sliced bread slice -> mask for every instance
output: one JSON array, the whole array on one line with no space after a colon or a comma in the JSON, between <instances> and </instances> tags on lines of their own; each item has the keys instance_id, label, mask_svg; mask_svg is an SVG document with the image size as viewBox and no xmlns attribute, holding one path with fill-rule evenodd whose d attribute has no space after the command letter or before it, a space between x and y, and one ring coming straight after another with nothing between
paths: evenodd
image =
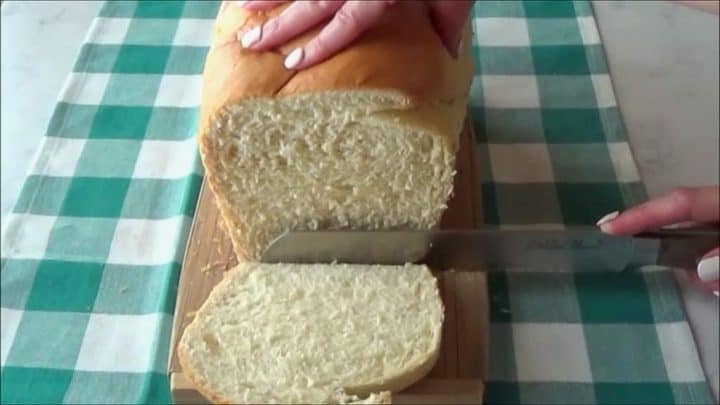
<instances>
[{"instance_id":1,"label":"sliced bread slice","mask_svg":"<svg viewBox=\"0 0 720 405\"><path fill-rule=\"evenodd\" d=\"M242 263L228 273L213 291L184 332L178 347L179 360L184 373L204 396L217 403L389 403L389 392L406 388L427 374L436 362L439 352L444 311L435 278L426 266L416 265L394 266L368 265L303 265Z\"/></svg>"}]
</instances>

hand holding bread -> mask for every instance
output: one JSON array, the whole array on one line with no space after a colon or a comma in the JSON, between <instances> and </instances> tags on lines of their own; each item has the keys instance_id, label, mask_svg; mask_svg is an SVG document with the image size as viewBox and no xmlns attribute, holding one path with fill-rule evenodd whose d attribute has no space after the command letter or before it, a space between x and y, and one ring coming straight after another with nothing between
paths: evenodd
<instances>
[{"instance_id":1,"label":"hand holding bread","mask_svg":"<svg viewBox=\"0 0 720 405\"><path fill-rule=\"evenodd\" d=\"M346 48L321 63L299 70L287 70L282 61L296 48L306 49L322 28L317 27L269 51L250 50L242 46L237 35L254 27L267 25L271 19L290 9L284 5L268 11L252 11L227 3L218 16L204 72L199 131L199 147L208 184L214 195L239 259L258 260L271 240L288 230L341 229L426 229L438 225L452 191L458 140L466 115L468 95L473 75L469 21L464 20L462 47L456 58L449 53L438 36L425 5L414 1L400 1L388 7L381 17Z\"/></svg>"},{"instance_id":2,"label":"hand holding bread","mask_svg":"<svg viewBox=\"0 0 720 405\"><path fill-rule=\"evenodd\" d=\"M288 69L304 69L327 59L348 46L360 35L378 22L388 9L394 6L397 0L332 0L328 1L298 1L291 4L277 16L270 19L263 24L251 27L239 35L244 48L255 50L264 51L283 45L293 38L312 29L324 21L328 21L315 37L306 44L291 51L284 60L284 66ZM417 7L425 7L431 18L436 32L449 53L456 57L458 53L464 24L472 6L472 1L466 0L417 1ZM288 2L281 0L252 0L243 2L239 5L249 11L258 12L268 11ZM412 20L405 24L414 24Z\"/></svg>"}]
</instances>

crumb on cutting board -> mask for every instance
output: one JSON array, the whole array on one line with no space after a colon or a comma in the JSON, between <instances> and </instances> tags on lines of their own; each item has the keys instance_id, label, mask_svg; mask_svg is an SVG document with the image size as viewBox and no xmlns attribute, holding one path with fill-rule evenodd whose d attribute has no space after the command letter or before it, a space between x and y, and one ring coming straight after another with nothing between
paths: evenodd
<instances>
[{"instance_id":1,"label":"crumb on cutting board","mask_svg":"<svg viewBox=\"0 0 720 405\"><path fill-rule=\"evenodd\" d=\"M201 268L201 272L206 274L207 273L217 271L224 271L228 269L230 263L226 261L217 261L215 262L209 263L205 265L205 266Z\"/></svg>"}]
</instances>

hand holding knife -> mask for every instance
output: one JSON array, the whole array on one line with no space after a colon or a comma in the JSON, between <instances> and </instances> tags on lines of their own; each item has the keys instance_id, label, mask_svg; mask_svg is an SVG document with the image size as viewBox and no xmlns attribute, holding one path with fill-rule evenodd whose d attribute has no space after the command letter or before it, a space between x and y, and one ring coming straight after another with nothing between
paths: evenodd
<instances>
[{"instance_id":1,"label":"hand holding knife","mask_svg":"<svg viewBox=\"0 0 720 405\"><path fill-rule=\"evenodd\" d=\"M720 188L713 187L680 188L619 213L614 212L603 217L598 224L602 231L614 235L631 235L663 227L667 229L671 226L676 230L688 229L700 226L717 230L720 225ZM697 262L684 268L697 270L690 272L692 280L701 288L711 291L718 296L718 277L720 262L718 257L720 242L716 238L716 243L705 250L697 253Z\"/></svg>"},{"instance_id":2,"label":"hand holding knife","mask_svg":"<svg viewBox=\"0 0 720 405\"><path fill-rule=\"evenodd\" d=\"M544 272L588 272L621 271L647 265L656 265L698 269L699 278L712 290L717 291L718 258L717 251L720 236L717 225L670 229L662 229L664 225L691 220L702 222L717 220L718 189L700 189L671 194L645 203L622 213L612 213L598 222L598 227L587 226L569 227L559 230L510 230L483 228L474 230L300 231L286 233L273 241L262 257L262 262L397 264L422 262L437 270L451 269L467 271Z\"/></svg>"}]
</instances>

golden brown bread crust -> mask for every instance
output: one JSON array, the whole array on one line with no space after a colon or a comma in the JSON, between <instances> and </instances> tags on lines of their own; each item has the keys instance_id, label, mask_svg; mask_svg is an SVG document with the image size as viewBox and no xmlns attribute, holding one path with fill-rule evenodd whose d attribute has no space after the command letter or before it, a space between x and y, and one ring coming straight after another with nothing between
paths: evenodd
<instances>
[{"instance_id":1,"label":"golden brown bread crust","mask_svg":"<svg viewBox=\"0 0 720 405\"><path fill-rule=\"evenodd\" d=\"M472 77L472 60L464 51L459 59L454 59L445 48L435 32L426 6L419 2L399 2L388 9L382 20L363 34L348 48L325 61L307 69L298 72L286 70L282 64L285 55L295 48L304 44L321 29L315 29L270 52L257 52L244 49L237 39L237 33L260 24L281 12L286 6L282 6L266 13L250 13L235 5L223 6L217 18L210 51L207 57L204 74L201 110L201 134L213 115L223 107L249 98L283 96L335 90L369 89L390 90L404 94L410 107L467 97L469 81ZM465 46L469 46L469 35L465 35Z\"/></svg>"},{"instance_id":2,"label":"golden brown bread crust","mask_svg":"<svg viewBox=\"0 0 720 405\"><path fill-rule=\"evenodd\" d=\"M348 48L323 62L298 72L288 70L283 67L284 56L316 35L320 28L310 31L271 52L257 52L244 49L237 39L237 34L262 23L281 12L287 5L281 6L269 12L251 13L238 6L223 5L217 18L211 46L204 69L200 124L201 137L213 116L225 106L250 98L284 96L323 91L362 89L390 90L404 94L408 107L459 99L467 96L473 68L471 59L467 52L460 52L460 58L454 59L448 52L435 32L426 7L420 2L408 1L394 4L378 23L363 34ZM470 37L466 34L464 44L468 48Z\"/></svg>"},{"instance_id":3,"label":"golden brown bread crust","mask_svg":"<svg viewBox=\"0 0 720 405\"><path fill-rule=\"evenodd\" d=\"M316 35L320 28L306 33L273 51L259 52L243 49L236 35L281 13L289 3L267 12L251 13L238 6L224 3L217 17L210 50L205 63L199 125L199 148L211 191L218 197L221 186L214 181L220 171L218 154L208 138L208 129L215 117L227 107L249 99L283 97L312 93L349 90L372 90L385 91L393 100L394 108L411 110L449 102L466 101L473 72L472 59L470 55L470 28L466 25L463 48L458 59L452 57L442 43L435 31L426 5L421 2L403 1L392 5L379 22L360 36L352 45L329 59L307 69L298 72L286 70L283 65L284 56ZM221 198L215 198L221 214L230 227L239 231L242 224L232 224L231 210ZM236 232L229 232L240 260L247 258ZM457 134L453 134L445 141L454 150L458 143Z\"/></svg>"},{"instance_id":4,"label":"golden brown bread crust","mask_svg":"<svg viewBox=\"0 0 720 405\"><path fill-rule=\"evenodd\" d=\"M472 74L471 58L454 59L445 48L435 31L426 5L421 2L403 1L390 7L379 22L366 31L347 48L326 61L299 72L289 72L292 77L288 82L284 74L277 77L271 75L277 69L285 70L282 64L285 55L297 47L303 45L320 31L320 27L310 31L271 52L257 52L246 50L237 42L237 34L266 21L273 16L280 14L287 4L269 12L251 13L237 6L230 5L223 8L218 15L208 60L219 59L219 63L206 66L205 83L216 81L227 83L230 78L234 82L252 82L260 79L264 84L239 84L240 88L252 86L265 94L237 92L237 88L223 90L235 97L224 96L209 88L203 91L203 102L217 98L238 100L260 96L283 96L328 90L359 89L386 89L404 93L412 104L434 103L440 100L451 100L465 97L468 92L468 79ZM213 69L220 64L238 64L247 64L248 69L241 75L228 76ZM252 64L244 60L257 58L268 54L276 55L270 60ZM230 52L215 54L217 50L234 43Z\"/></svg>"}]
</instances>

